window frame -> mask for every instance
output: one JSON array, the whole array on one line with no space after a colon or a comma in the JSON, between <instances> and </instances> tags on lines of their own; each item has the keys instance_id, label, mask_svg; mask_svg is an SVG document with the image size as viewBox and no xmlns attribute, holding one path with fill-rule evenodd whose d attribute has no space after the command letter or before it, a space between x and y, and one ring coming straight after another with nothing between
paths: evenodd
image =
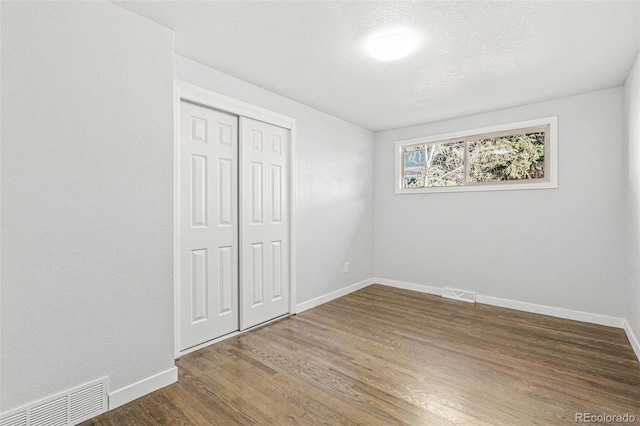
<instances>
[{"instance_id":1,"label":"window frame","mask_svg":"<svg viewBox=\"0 0 640 426\"><path fill-rule=\"evenodd\" d=\"M551 189L558 188L558 159L557 136L557 116L542 118L456 132L399 141L395 142L395 194L412 194L454 192L466 192L535 189ZM487 182L467 182L463 185L455 186L404 188L404 149L408 147L464 141L464 156L465 180L467 179L470 165L468 159L468 141L481 139L489 137L497 137L520 133L521 130L525 130L529 133L536 130L547 129L545 133L545 178L540 179Z\"/></svg>"}]
</instances>

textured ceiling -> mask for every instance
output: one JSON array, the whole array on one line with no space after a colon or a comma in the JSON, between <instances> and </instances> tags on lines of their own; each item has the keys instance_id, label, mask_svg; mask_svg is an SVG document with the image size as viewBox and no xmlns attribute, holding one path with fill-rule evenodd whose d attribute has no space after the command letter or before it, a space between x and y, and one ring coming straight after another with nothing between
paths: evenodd
<instances>
[{"instance_id":1,"label":"textured ceiling","mask_svg":"<svg viewBox=\"0 0 640 426\"><path fill-rule=\"evenodd\" d=\"M118 5L175 31L177 54L372 130L377 131L493 110L622 85L640 48L640 7L638 1L468 1L369 2L365 1L276 2L218 1L113 1ZM372 33L392 27L408 27L421 39L417 51L405 59L393 62L379 62L367 56L362 44Z\"/></svg>"}]
</instances>

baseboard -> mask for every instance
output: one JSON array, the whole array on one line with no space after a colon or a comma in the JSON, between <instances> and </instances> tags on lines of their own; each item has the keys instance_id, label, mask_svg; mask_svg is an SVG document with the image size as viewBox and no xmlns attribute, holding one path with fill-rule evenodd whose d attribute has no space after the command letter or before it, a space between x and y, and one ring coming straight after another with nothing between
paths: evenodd
<instances>
[{"instance_id":1,"label":"baseboard","mask_svg":"<svg viewBox=\"0 0 640 426\"><path fill-rule=\"evenodd\" d=\"M119 389L113 392L109 393L109 411L130 402L141 397L178 381L178 369L174 365L174 367L130 385Z\"/></svg>"},{"instance_id":2,"label":"baseboard","mask_svg":"<svg viewBox=\"0 0 640 426\"><path fill-rule=\"evenodd\" d=\"M601 325L619 328L623 328L626 321L622 318L614 317L591 313L541 305L501 298L476 294L476 303L480 303L495 306L551 316L566 319L574 320ZM437 295L442 295L442 288L376 277L372 280L377 283L393 287Z\"/></svg>"},{"instance_id":3,"label":"baseboard","mask_svg":"<svg viewBox=\"0 0 640 426\"><path fill-rule=\"evenodd\" d=\"M378 277L372 278L375 283L397 288L415 291L430 294L438 295L442 296L442 288L419 284L401 281Z\"/></svg>"},{"instance_id":4,"label":"baseboard","mask_svg":"<svg viewBox=\"0 0 640 426\"><path fill-rule=\"evenodd\" d=\"M296 313L300 313L348 294L368 286L374 283L374 279L370 278L362 281L334 291L322 296L300 303L296 305Z\"/></svg>"},{"instance_id":5,"label":"baseboard","mask_svg":"<svg viewBox=\"0 0 640 426\"><path fill-rule=\"evenodd\" d=\"M634 352L639 361L640 361L640 343L637 337L634 333L630 325L626 319L624 322L624 330L626 334Z\"/></svg>"},{"instance_id":6,"label":"baseboard","mask_svg":"<svg viewBox=\"0 0 640 426\"><path fill-rule=\"evenodd\" d=\"M475 300L479 303L506 308L533 313L541 314L560 318L580 321L588 323L619 328L623 328L625 321L623 318L609 316L548 306L489 296L481 295L477 295Z\"/></svg>"}]
</instances>

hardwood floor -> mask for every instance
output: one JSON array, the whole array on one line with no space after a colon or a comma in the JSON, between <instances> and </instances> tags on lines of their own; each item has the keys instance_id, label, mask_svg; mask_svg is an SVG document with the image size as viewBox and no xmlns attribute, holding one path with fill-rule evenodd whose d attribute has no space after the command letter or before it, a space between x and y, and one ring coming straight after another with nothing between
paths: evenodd
<instances>
[{"instance_id":1,"label":"hardwood floor","mask_svg":"<svg viewBox=\"0 0 640 426\"><path fill-rule=\"evenodd\" d=\"M84 423L88 425L220 425L243 424L278 425L282 424L429 425L542 425L575 424L575 413L622 415L629 412L640 424L640 367L623 330L477 304L469 304L379 285L374 285L287 319L227 340L178 359L179 382Z\"/></svg>"}]
</instances>

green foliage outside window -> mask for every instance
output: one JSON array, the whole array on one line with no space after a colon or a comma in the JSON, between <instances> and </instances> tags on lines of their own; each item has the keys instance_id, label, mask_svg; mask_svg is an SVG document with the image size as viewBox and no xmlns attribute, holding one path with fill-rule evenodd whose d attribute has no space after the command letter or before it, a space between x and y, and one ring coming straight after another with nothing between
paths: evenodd
<instances>
[{"instance_id":1,"label":"green foliage outside window","mask_svg":"<svg viewBox=\"0 0 640 426\"><path fill-rule=\"evenodd\" d=\"M545 139L544 132L521 134L504 137L469 141L469 182L487 182L511 180L519 180L540 179L544 178L545 150Z\"/></svg>"},{"instance_id":2,"label":"green foliage outside window","mask_svg":"<svg viewBox=\"0 0 640 426\"><path fill-rule=\"evenodd\" d=\"M464 143L461 141L442 144L433 144L427 146L426 186L430 187L441 186L454 186L461 185L464 180Z\"/></svg>"},{"instance_id":3,"label":"green foliage outside window","mask_svg":"<svg viewBox=\"0 0 640 426\"><path fill-rule=\"evenodd\" d=\"M503 136L410 146L403 148L404 162L404 188L458 186L470 183L531 180L545 178L545 131L515 134ZM468 176L465 167L465 149L467 150Z\"/></svg>"}]
</instances>

